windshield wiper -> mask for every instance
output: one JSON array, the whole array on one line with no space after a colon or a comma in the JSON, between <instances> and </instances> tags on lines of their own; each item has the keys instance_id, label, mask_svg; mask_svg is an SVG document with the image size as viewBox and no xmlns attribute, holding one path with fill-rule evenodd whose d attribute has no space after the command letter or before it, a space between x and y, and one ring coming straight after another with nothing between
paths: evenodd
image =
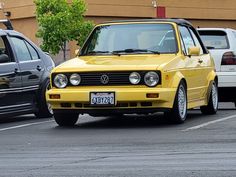
<instances>
[{"instance_id":1,"label":"windshield wiper","mask_svg":"<svg viewBox=\"0 0 236 177\"><path fill-rule=\"evenodd\" d=\"M124 50L117 50L112 52L112 54L117 55L121 55L121 53L144 53L142 52L147 53L160 54L160 52L146 49L126 49Z\"/></svg>"}]
</instances>

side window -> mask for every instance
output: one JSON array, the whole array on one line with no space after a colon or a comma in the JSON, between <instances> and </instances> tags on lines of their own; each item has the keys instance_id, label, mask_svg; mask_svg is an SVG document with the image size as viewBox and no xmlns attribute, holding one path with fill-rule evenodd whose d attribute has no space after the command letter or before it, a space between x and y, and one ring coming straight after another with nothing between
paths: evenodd
<instances>
[{"instance_id":1,"label":"side window","mask_svg":"<svg viewBox=\"0 0 236 177\"><path fill-rule=\"evenodd\" d=\"M183 26L179 26L180 31L185 47L188 56L189 52L188 54L188 50L190 47L194 47L195 45L191 35L187 27Z\"/></svg>"},{"instance_id":2,"label":"side window","mask_svg":"<svg viewBox=\"0 0 236 177\"><path fill-rule=\"evenodd\" d=\"M6 54L6 47L4 41L2 37L0 37L0 56L2 54Z\"/></svg>"},{"instance_id":3,"label":"side window","mask_svg":"<svg viewBox=\"0 0 236 177\"><path fill-rule=\"evenodd\" d=\"M11 49L8 41L6 37L7 36L0 36L0 54L1 58L4 57L5 61L3 62L12 62L14 61L12 55ZM6 54L5 55L5 56L2 55ZM8 57L8 59L5 58Z\"/></svg>"},{"instance_id":4,"label":"side window","mask_svg":"<svg viewBox=\"0 0 236 177\"><path fill-rule=\"evenodd\" d=\"M23 40L19 38L13 37L11 38L14 46L17 57L20 63L21 62L26 61L30 61L32 59L28 49L24 41L25 40Z\"/></svg>"},{"instance_id":5,"label":"side window","mask_svg":"<svg viewBox=\"0 0 236 177\"><path fill-rule=\"evenodd\" d=\"M181 43L181 47L184 54L186 55L187 53L184 43L182 37L180 39Z\"/></svg>"},{"instance_id":6,"label":"side window","mask_svg":"<svg viewBox=\"0 0 236 177\"><path fill-rule=\"evenodd\" d=\"M35 60L39 59L39 57L38 53L35 49L35 48L32 47L31 44L29 44L26 40L25 42L30 52L32 59Z\"/></svg>"},{"instance_id":7,"label":"side window","mask_svg":"<svg viewBox=\"0 0 236 177\"><path fill-rule=\"evenodd\" d=\"M203 53L203 50L201 45L197 37L191 29L189 29L193 38L196 45L196 46L200 48L200 55L204 54Z\"/></svg>"}]
</instances>

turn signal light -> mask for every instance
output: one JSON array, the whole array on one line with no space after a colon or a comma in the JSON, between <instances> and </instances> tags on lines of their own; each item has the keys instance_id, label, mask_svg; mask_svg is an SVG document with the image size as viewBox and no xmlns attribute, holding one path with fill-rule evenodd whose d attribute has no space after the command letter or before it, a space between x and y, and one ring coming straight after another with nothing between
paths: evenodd
<instances>
[{"instance_id":1,"label":"turn signal light","mask_svg":"<svg viewBox=\"0 0 236 177\"><path fill-rule=\"evenodd\" d=\"M158 98L159 96L159 94L157 93L147 93L146 96L148 98Z\"/></svg>"},{"instance_id":2,"label":"turn signal light","mask_svg":"<svg viewBox=\"0 0 236 177\"><path fill-rule=\"evenodd\" d=\"M60 94L50 94L49 97L51 99L60 99Z\"/></svg>"}]
</instances>

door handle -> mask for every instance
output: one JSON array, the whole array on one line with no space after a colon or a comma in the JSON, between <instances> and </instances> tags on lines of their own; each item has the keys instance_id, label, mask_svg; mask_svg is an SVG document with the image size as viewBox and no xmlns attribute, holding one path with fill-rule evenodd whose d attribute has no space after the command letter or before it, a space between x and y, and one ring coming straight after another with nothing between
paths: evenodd
<instances>
[{"instance_id":1,"label":"door handle","mask_svg":"<svg viewBox=\"0 0 236 177\"><path fill-rule=\"evenodd\" d=\"M16 74L20 73L19 72L18 68L15 68L14 73Z\"/></svg>"},{"instance_id":2,"label":"door handle","mask_svg":"<svg viewBox=\"0 0 236 177\"><path fill-rule=\"evenodd\" d=\"M200 64L203 63L203 60L199 59L198 61Z\"/></svg>"},{"instance_id":3,"label":"door handle","mask_svg":"<svg viewBox=\"0 0 236 177\"><path fill-rule=\"evenodd\" d=\"M39 71L43 70L42 69L42 67L38 65L36 69Z\"/></svg>"}]
</instances>

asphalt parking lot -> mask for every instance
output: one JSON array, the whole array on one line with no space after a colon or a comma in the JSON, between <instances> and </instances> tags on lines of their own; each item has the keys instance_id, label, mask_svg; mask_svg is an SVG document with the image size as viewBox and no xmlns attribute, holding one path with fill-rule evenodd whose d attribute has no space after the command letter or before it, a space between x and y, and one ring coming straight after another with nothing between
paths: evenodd
<instances>
[{"instance_id":1,"label":"asphalt parking lot","mask_svg":"<svg viewBox=\"0 0 236 177\"><path fill-rule=\"evenodd\" d=\"M108 177L115 176L138 176L142 177L159 176L168 177L179 176L194 177L203 176L226 177L236 176L236 111L233 104L221 104L220 109L217 115L209 116L202 115L199 110L191 110L185 124L177 125L173 125L166 123L163 119L162 114L148 116L144 115L140 116L132 115L116 118L104 117L96 118L86 115L81 116L76 126L69 128L59 128L52 119L35 119L32 115L28 115L12 118L0 119L0 176L89 176L104 176Z\"/></svg>"}]
</instances>

